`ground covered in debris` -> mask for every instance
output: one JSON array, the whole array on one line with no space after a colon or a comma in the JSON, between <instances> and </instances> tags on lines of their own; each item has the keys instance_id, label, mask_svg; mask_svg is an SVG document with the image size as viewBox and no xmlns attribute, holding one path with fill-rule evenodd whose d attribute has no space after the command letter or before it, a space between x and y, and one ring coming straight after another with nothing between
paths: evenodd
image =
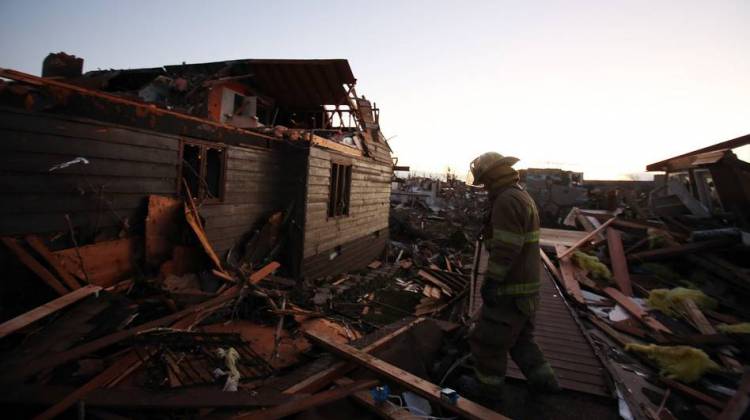
<instances>
[{"instance_id":1,"label":"ground covered in debris","mask_svg":"<svg viewBox=\"0 0 750 420\"><path fill-rule=\"evenodd\" d=\"M285 233L283 213L272 216L226 258L217 256L205 235L199 204L152 195L144 221L144 236L79 244L74 228L57 238L3 237L9 256L9 272L33 278L14 301L3 304L1 399L14 416L48 418L77 410L92 418L146 418L187 417L278 418L295 414L300 418L420 418L424 416L482 418L498 414L460 397L454 404L439 395L468 366L456 362L467 353L466 339L481 304L478 294L486 259L476 241L485 216L486 195L459 182L412 178L403 182L391 208L391 237L386 253L361 270L332 277L298 280L285 277L280 243ZM511 367L505 400L498 412L513 418L713 418L723 412L743 413L750 379L745 367L748 363L748 258L737 232L715 221L693 226L691 219L622 216L642 213L623 203L614 210L573 208L560 224L542 230L543 304L537 316L537 339L557 373L564 391L555 395L530 394L519 371Z\"/></svg>"}]
</instances>

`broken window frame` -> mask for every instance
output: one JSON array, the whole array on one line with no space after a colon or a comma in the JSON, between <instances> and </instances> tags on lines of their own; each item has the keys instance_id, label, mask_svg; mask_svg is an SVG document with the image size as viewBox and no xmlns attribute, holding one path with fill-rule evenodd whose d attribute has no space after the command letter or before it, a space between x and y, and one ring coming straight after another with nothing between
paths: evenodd
<instances>
[{"instance_id":1,"label":"broken window frame","mask_svg":"<svg viewBox=\"0 0 750 420\"><path fill-rule=\"evenodd\" d=\"M184 197L186 193L183 180L186 163L184 159L185 150L186 146L199 148L199 158L200 166L197 171L198 179L198 186L197 191L191 191L194 200L207 204L223 202L225 198L227 161L227 148L225 144L203 142L192 140L181 139L179 153L178 184L178 194ZM218 196L209 195L207 175L208 169L208 154L209 150L216 150L220 153L218 185Z\"/></svg>"},{"instance_id":2,"label":"broken window frame","mask_svg":"<svg viewBox=\"0 0 750 420\"><path fill-rule=\"evenodd\" d=\"M349 216L351 212L351 190L352 170L353 166L351 161L337 160L331 160L328 195L327 214L327 219L335 219Z\"/></svg>"}]
</instances>

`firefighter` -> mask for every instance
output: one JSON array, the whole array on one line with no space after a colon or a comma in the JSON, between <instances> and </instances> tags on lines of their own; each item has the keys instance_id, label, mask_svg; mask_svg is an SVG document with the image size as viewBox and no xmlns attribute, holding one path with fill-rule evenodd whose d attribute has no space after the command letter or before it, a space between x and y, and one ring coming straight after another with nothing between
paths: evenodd
<instances>
[{"instance_id":1,"label":"firefighter","mask_svg":"<svg viewBox=\"0 0 750 420\"><path fill-rule=\"evenodd\" d=\"M545 392L558 392L560 388L551 366L545 359L533 336L535 315L539 302L540 276L539 219L533 199L518 183L520 174L512 167L519 159L512 157L506 157L494 152L487 152L476 158L471 164L470 182L476 185L482 185L488 193L489 215L483 230L483 243L489 253L489 261L481 291L483 303L478 324L469 337L469 341L473 362L474 376L462 376L459 380L459 389L466 397L498 402L502 400L502 392L505 379L508 352L522 371L532 389Z\"/></svg>"}]
</instances>

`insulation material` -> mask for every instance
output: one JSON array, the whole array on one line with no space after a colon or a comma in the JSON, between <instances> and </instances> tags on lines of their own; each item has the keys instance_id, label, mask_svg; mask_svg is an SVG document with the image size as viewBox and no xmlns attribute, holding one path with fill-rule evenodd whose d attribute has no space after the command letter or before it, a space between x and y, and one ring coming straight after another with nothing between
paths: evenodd
<instances>
[{"instance_id":1,"label":"insulation material","mask_svg":"<svg viewBox=\"0 0 750 420\"><path fill-rule=\"evenodd\" d=\"M575 251L572 257L575 264L579 267L585 270L596 279L605 280L612 280L612 275L608 267L604 264L596 257L579 251Z\"/></svg>"},{"instance_id":2,"label":"insulation material","mask_svg":"<svg viewBox=\"0 0 750 420\"><path fill-rule=\"evenodd\" d=\"M657 309L663 313L672 316L679 316L682 310L682 302L688 299L693 301L701 309L715 309L717 305L717 301L709 297L699 290L684 288L676 288L672 289L654 289L650 291L647 303L650 308Z\"/></svg>"},{"instance_id":3,"label":"insulation material","mask_svg":"<svg viewBox=\"0 0 750 420\"><path fill-rule=\"evenodd\" d=\"M655 361L661 369L660 374L668 378L682 381L687 383L691 383L699 379L704 374L711 371L716 371L720 370L720 366L716 363L703 351L689 346L661 346L652 344L646 345L631 343L626 345L626 350L636 352L642 354Z\"/></svg>"},{"instance_id":4,"label":"insulation material","mask_svg":"<svg viewBox=\"0 0 750 420\"><path fill-rule=\"evenodd\" d=\"M732 324L721 324L716 326L716 329L722 333L729 334L750 334L750 322L742 322L744 323Z\"/></svg>"}]
</instances>

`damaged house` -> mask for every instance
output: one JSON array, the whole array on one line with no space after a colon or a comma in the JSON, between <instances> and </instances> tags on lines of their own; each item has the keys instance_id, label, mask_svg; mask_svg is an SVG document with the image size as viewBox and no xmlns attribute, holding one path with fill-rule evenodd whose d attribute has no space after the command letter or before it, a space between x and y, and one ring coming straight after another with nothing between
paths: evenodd
<instances>
[{"instance_id":1,"label":"damaged house","mask_svg":"<svg viewBox=\"0 0 750 420\"><path fill-rule=\"evenodd\" d=\"M10 70L0 70L0 77L10 80L0 84L0 129L2 133L2 186L5 197L0 225L0 236L35 234L52 241L62 233L75 232L79 245L107 242L119 250L133 245L123 238L145 235L144 220L149 196L190 197L200 206L205 233L217 254L241 254L249 237L265 225L284 225L279 260L291 276L316 277L363 267L383 251L387 239L388 213L392 164L389 147L379 129L378 109L355 91L356 80L346 60L241 60L140 69L94 71L81 74L82 60L62 53L52 54L45 60L42 78ZM168 255L147 253L147 261L158 266ZM132 252L124 251L120 258L132 258ZM59 248L72 247L73 243L60 243Z\"/></svg>"}]
</instances>

